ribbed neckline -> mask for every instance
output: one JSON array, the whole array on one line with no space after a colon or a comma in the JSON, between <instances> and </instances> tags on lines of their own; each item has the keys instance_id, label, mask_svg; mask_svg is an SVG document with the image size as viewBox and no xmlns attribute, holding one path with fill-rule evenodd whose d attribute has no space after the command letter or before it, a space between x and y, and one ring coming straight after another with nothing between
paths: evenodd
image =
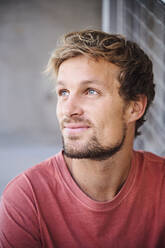
<instances>
[{"instance_id":1,"label":"ribbed neckline","mask_svg":"<svg viewBox=\"0 0 165 248\"><path fill-rule=\"evenodd\" d=\"M116 207L128 196L134 185L136 180L137 172L136 157L137 155L135 151L133 151L133 157L131 167L126 181L119 193L113 198L113 200L105 202L99 202L94 200L89 197L81 190L72 177L69 171L63 156L62 151L61 152L57 154L55 158L57 163L58 164L57 169L63 180L63 182L65 186L77 200L81 202L85 207L89 208L94 211L107 211L112 209Z\"/></svg>"}]
</instances>

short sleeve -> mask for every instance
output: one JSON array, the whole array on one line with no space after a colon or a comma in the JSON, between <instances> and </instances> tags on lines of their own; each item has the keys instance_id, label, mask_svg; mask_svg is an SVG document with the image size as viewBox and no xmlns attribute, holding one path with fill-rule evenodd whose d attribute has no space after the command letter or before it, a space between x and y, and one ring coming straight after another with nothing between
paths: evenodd
<instances>
[{"instance_id":1,"label":"short sleeve","mask_svg":"<svg viewBox=\"0 0 165 248\"><path fill-rule=\"evenodd\" d=\"M32 187L26 175L22 174L12 181L6 188L1 198L0 205L0 248L37 248L41 247L40 232L39 219L38 215L38 211L34 196Z\"/></svg>"}]
</instances>

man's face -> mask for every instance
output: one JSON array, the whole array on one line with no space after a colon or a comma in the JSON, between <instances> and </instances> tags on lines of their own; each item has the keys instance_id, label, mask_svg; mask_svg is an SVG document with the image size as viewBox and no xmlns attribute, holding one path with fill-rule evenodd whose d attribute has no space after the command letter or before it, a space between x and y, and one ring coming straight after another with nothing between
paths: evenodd
<instances>
[{"instance_id":1,"label":"man's face","mask_svg":"<svg viewBox=\"0 0 165 248\"><path fill-rule=\"evenodd\" d=\"M57 93L58 97L57 108L57 115L62 135L64 148L64 152L68 157L75 158L87 158L99 160L105 159L111 156L115 153L120 150L124 142L126 134L125 109L125 105L124 101L119 94L119 89L120 85L117 79L119 72L119 67L102 59L97 61L83 56L79 56L74 58L71 58L63 62L60 66L57 78Z\"/></svg>"}]
</instances>

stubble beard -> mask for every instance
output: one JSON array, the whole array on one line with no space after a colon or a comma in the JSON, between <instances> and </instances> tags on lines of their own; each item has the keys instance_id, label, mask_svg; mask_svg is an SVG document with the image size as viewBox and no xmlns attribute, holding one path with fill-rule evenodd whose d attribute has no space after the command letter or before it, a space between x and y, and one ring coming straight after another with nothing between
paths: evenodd
<instances>
[{"instance_id":1,"label":"stubble beard","mask_svg":"<svg viewBox=\"0 0 165 248\"><path fill-rule=\"evenodd\" d=\"M80 148L78 145L73 146L73 143L71 146L69 143L65 142L64 138L62 136L63 149L64 155L65 155L70 158L75 159L89 159L98 161L105 160L111 157L115 154L120 151L124 143L126 135L126 131L127 131L126 127L124 124L123 129L121 139L114 144L106 147L102 145L101 145L96 136L91 137L87 144Z\"/></svg>"}]
</instances>

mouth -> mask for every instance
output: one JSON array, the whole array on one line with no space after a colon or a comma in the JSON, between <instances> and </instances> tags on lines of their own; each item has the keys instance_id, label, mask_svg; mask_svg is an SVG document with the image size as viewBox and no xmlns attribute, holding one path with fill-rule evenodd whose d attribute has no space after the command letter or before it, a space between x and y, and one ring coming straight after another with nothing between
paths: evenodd
<instances>
[{"instance_id":1,"label":"mouth","mask_svg":"<svg viewBox=\"0 0 165 248\"><path fill-rule=\"evenodd\" d=\"M77 134L87 130L90 128L89 126L85 124L81 124L75 123L76 124L70 123L65 125L64 125L63 129L65 133L66 132L68 134Z\"/></svg>"}]
</instances>

